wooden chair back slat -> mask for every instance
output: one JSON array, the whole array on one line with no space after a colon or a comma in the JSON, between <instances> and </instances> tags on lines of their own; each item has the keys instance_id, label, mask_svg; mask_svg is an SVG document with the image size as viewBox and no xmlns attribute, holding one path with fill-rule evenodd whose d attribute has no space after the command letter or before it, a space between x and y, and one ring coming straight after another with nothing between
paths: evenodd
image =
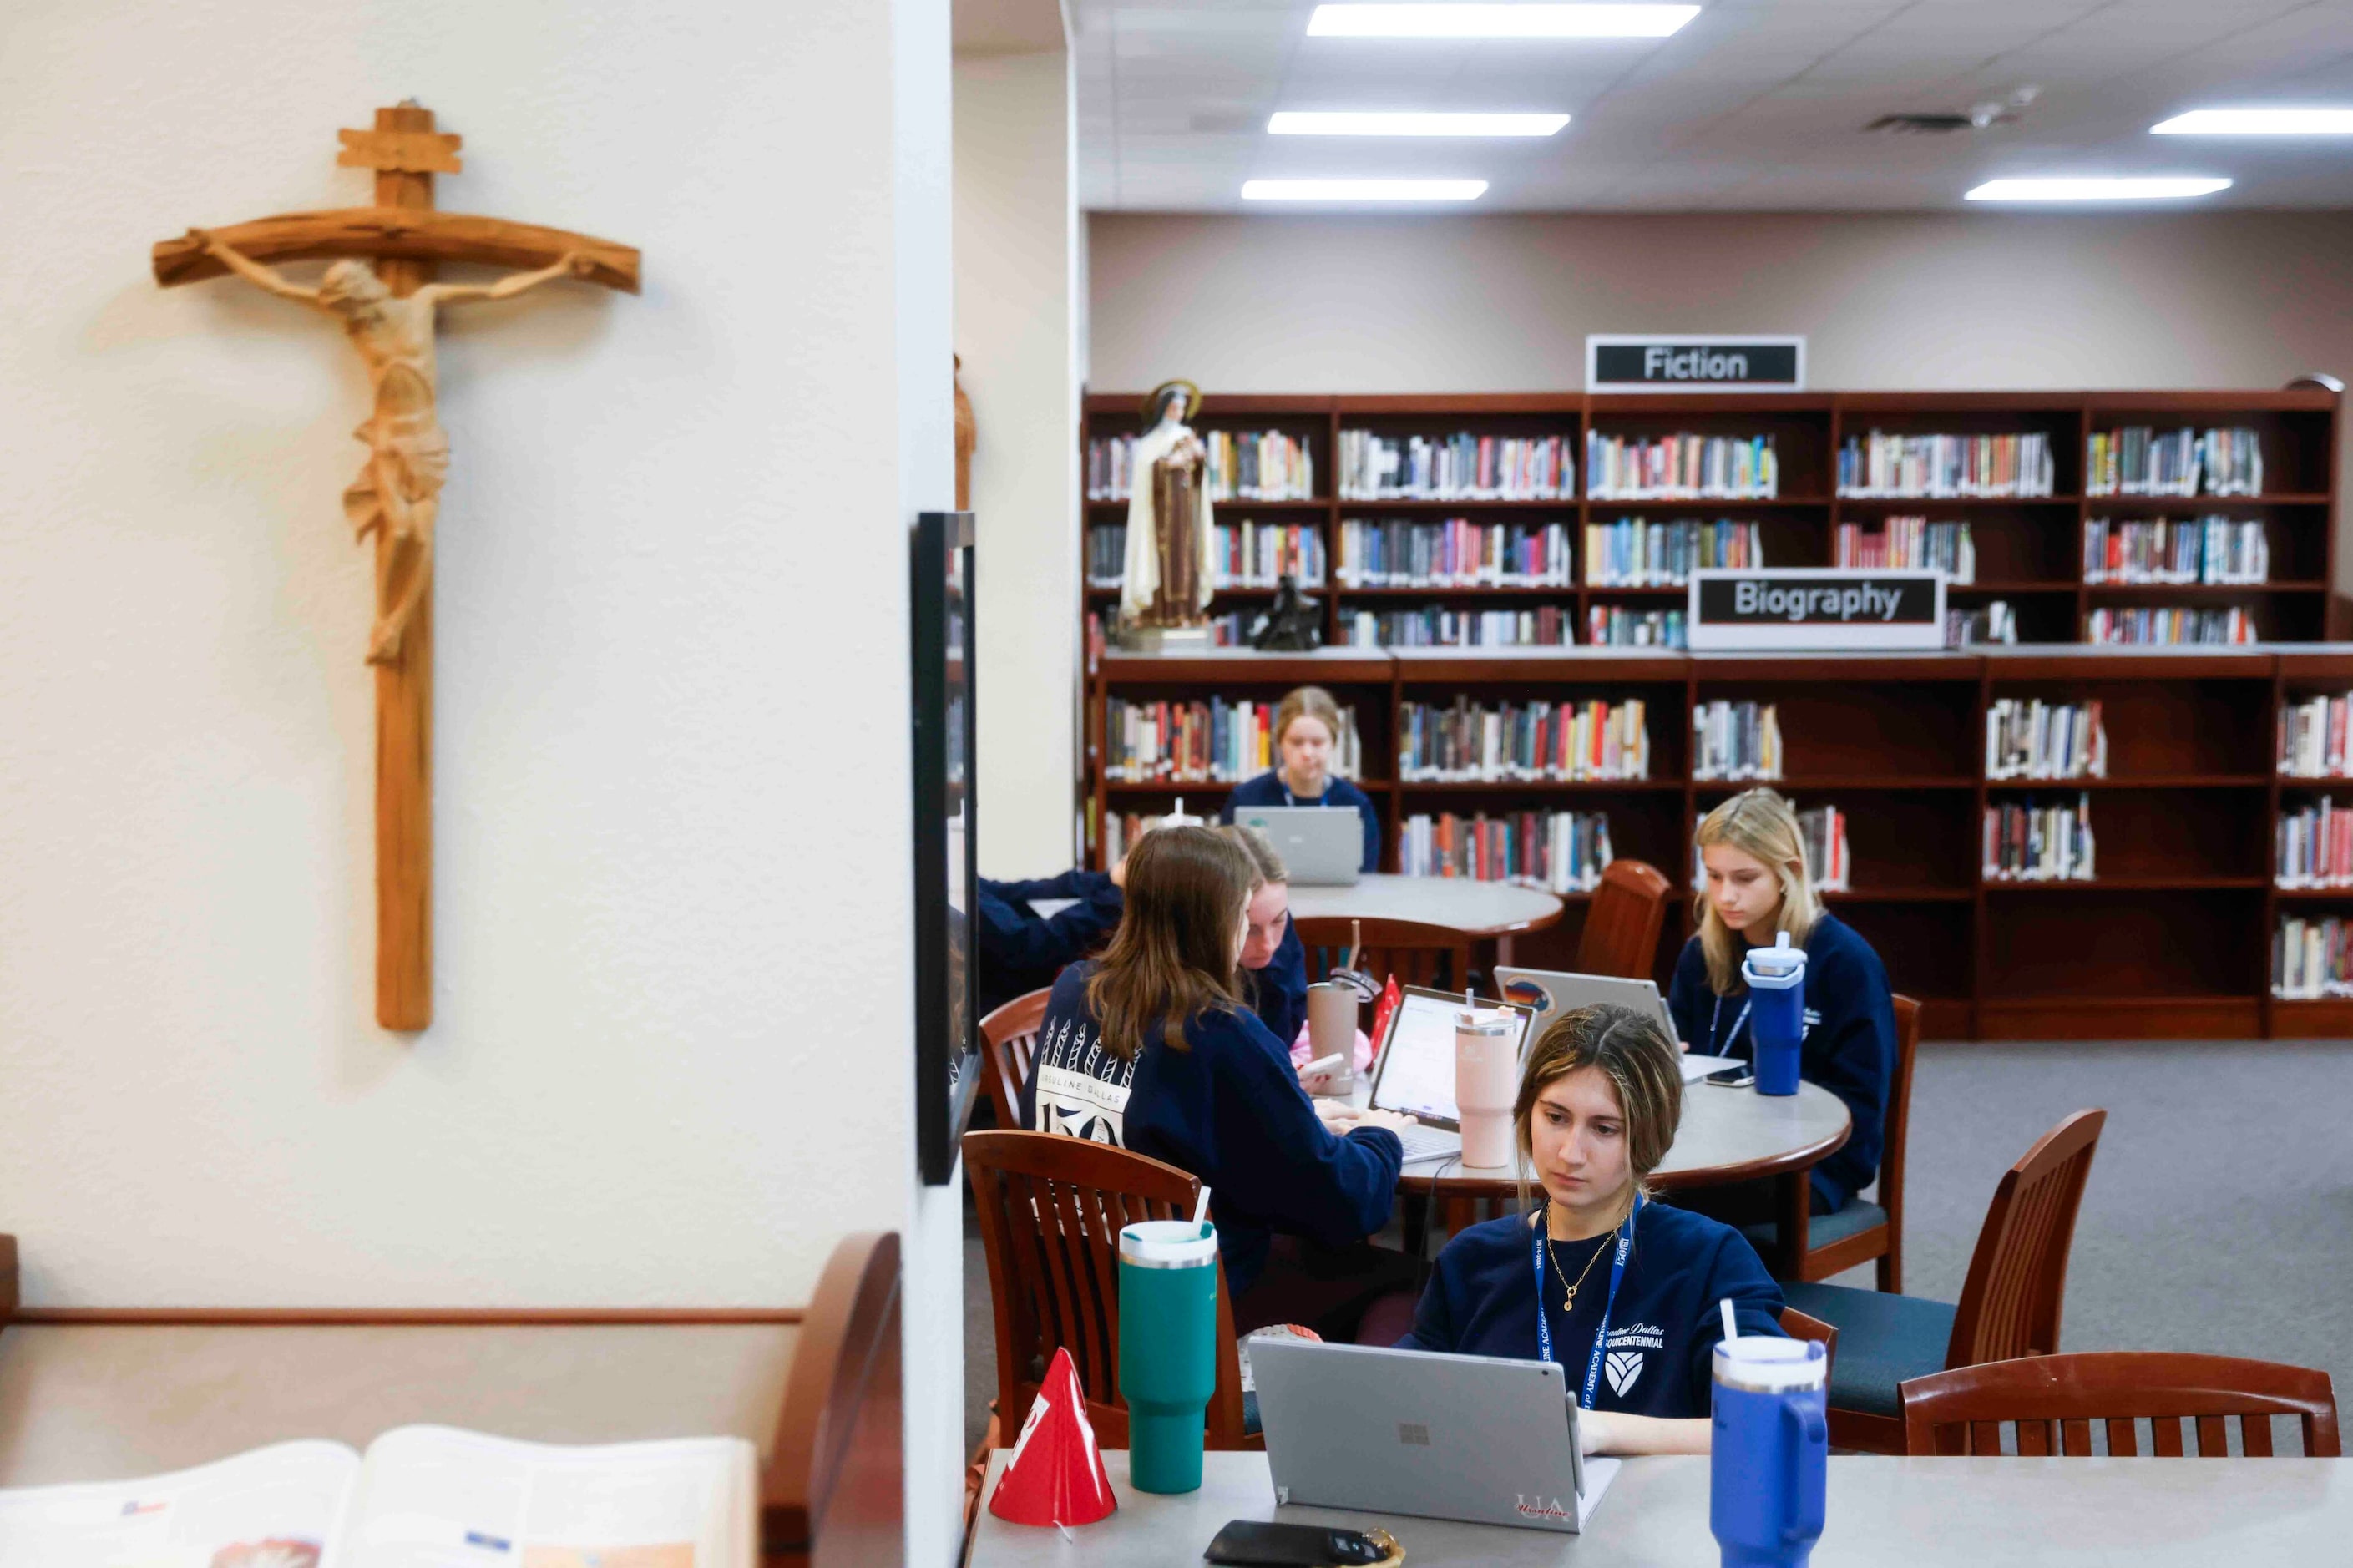
<instances>
[{"instance_id":1,"label":"wooden chair back slat","mask_svg":"<svg viewBox=\"0 0 2353 1568\"><path fill-rule=\"evenodd\" d=\"M1947 1369L2057 1352L2068 1259L2077 1211L2105 1117L2104 1110L2087 1110L2071 1115L2047 1133L2001 1178L1980 1232L1959 1302L1947 1350Z\"/></svg>"},{"instance_id":2,"label":"wooden chair back slat","mask_svg":"<svg viewBox=\"0 0 2353 1568\"><path fill-rule=\"evenodd\" d=\"M1658 942L1673 887L1669 879L1650 863L1620 857L1605 868L1587 910L1573 967L1579 973L1630 978L1652 978L1656 969Z\"/></svg>"},{"instance_id":3,"label":"wooden chair back slat","mask_svg":"<svg viewBox=\"0 0 2353 1568\"><path fill-rule=\"evenodd\" d=\"M835 1247L803 1319L766 1466L760 1481L760 1531L763 1562L776 1568L846 1568L849 1564L897 1565L904 1563L903 1469L900 1250L895 1232L850 1235Z\"/></svg>"},{"instance_id":4,"label":"wooden chair back slat","mask_svg":"<svg viewBox=\"0 0 2353 1568\"><path fill-rule=\"evenodd\" d=\"M1472 941L1455 928L1416 921L1339 917L1295 917L1294 923L1305 951L1310 982L1320 982L1344 964L1354 937L1352 928L1361 926L1363 948L1357 967L1378 982L1393 975L1400 984L1458 992L1471 984Z\"/></svg>"},{"instance_id":5,"label":"wooden chair back slat","mask_svg":"<svg viewBox=\"0 0 2353 1568\"><path fill-rule=\"evenodd\" d=\"M1008 1001L980 1020L985 1058L984 1083L995 1110L998 1129L1014 1130L1020 1128L1020 1101L1030 1074L1037 1037L1044 1018L1051 988L1041 988Z\"/></svg>"},{"instance_id":6,"label":"wooden chair back slat","mask_svg":"<svg viewBox=\"0 0 2353 1568\"><path fill-rule=\"evenodd\" d=\"M1000 1431L1016 1432L1035 1399L1055 1349L1068 1349L1086 1393L1089 1416L1103 1447L1126 1446L1128 1415L1119 1387L1117 1235L1129 1223L1190 1216L1200 1190L1198 1179L1176 1167L1121 1149L1070 1136L1014 1131L968 1132L962 1142L989 1271L998 1363ZM1231 1311L1221 1265L1218 1280L1218 1380L1208 1415L1208 1443L1213 1449L1257 1447L1246 1435Z\"/></svg>"},{"instance_id":7,"label":"wooden chair back slat","mask_svg":"<svg viewBox=\"0 0 2353 1568\"><path fill-rule=\"evenodd\" d=\"M2164 1458L2186 1456L2184 1421L2190 1423L2199 1457L2228 1455L2229 1417L2239 1417L2242 1451L2252 1458L2273 1456L2270 1419L2276 1415L2297 1418L2307 1457L2341 1457L2332 1382L2326 1372L2260 1361L2170 1352L2115 1352L2042 1355L1960 1367L1907 1381L1898 1387L1908 1452L1915 1454L2000 1454L2002 1426L2012 1425L2019 1454L2091 1455L2093 1422L2104 1423L2110 1455L2137 1456L2136 1420L2150 1421L2152 1453ZM2051 1447L2055 1425L2060 1447Z\"/></svg>"},{"instance_id":8,"label":"wooden chair back slat","mask_svg":"<svg viewBox=\"0 0 2353 1568\"><path fill-rule=\"evenodd\" d=\"M1793 1339L1822 1342L1825 1349L1825 1373L1834 1370L1838 1331L1836 1326L1786 1305L1780 1314L1779 1321L1785 1334Z\"/></svg>"},{"instance_id":9,"label":"wooden chair back slat","mask_svg":"<svg viewBox=\"0 0 2353 1568\"><path fill-rule=\"evenodd\" d=\"M1921 1005L1915 999L1899 994L1893 996L1896 1037L1877 1188L1878 1204L1887 1213L1887 1244L1875 1267L1879 1290L1895 1295L1902 1292L1902 1252L1911 1094L1921 1029Z\"/></svg>"}]
</instances>

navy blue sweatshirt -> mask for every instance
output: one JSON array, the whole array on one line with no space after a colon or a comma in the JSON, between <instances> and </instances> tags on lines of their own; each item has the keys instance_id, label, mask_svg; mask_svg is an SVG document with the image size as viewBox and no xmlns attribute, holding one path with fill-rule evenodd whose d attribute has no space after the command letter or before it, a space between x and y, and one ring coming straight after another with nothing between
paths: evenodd
<instances>
[{"instance_id":1,"label":"navy blue sweatshirt","mask_svg":"<svg viewBox=\"0 0 2353 1568\"><path fill-rule=\"evenodd\" d=\"M1380 868L1381 824L1371 797L1351 781L1336 777L1328 778L1324 795L1312 798L1295 796L1282 782L1279 770L1272 770L1236 787L1220 811L1220 822L1232 824L1236 806L1353 806L1362 817L1363 844L1362 872L1377 872Z\"/></svg>"},{"instance_id":2,"label":"navy blue sweatshirt","mask_svg":"<svg viewBox=\"0 0 2353 1568\"><path fill-rule=\"evenodd\" d=\"M1719 1300L1731 1298L1741 1334L1781 1337L1782 1294L1741 1234L1715 1220L1651 1200L1642 1206L1615 1307L1608 1312L1609 1340L1591 1408L1666 1418L1707 1418L1712 1409L1712 1352L1722 1334ZM1539 1358L1531 1215L1518 1214L1479 1224L1458 1234L1442 1251L1401 1348L1533 1360ZM1575 1279L1599 1248L1614 1248L1615 1231L1599 1238L1553 1244L1546 1263L1544 1294L1555 1360L1566 1369L1570 1390L1580 1394L1609 1295L1611 1258L1602 1255L1577 1292L1575 1312L1564 1315L1562 1267Z\"/></svg>"},{"instance_id":3,"label":"navy blue sweatshirt","mask_svg":"<svg viewBox=\"0 0 2353 1568\"><path fill-rule=\"evenodd\" d=\"M1307 978L1303 946L1293 921L1286 914L1284 934L1266 966L1259 970L1241 970L1245 1000L1287 1052L1298 1037L1305 1019Z\"/></svg>"},{"instance_id":4,"label":"navy blue sweatshirt","mask_svg":"<svg viewBox=\"0 0 2353 1568\"><path fill-rule=\"evenodd\" d=\"M1106 940L1123 915L1124 896L1106 873L1077 869L1049 879L1010 881L979 879L976 926L982 1012L984 1016L1008 1000L1049 985L1061 968L1091 954ZM1050 919L1041 919L1027 906L1030 899L1079 900Z\"/></svg>"},{"instance_id":5,"label":"navy blue sweatshirt","mask_svg":"<svg viewBox=\"0 0 2353 1568\"><path fill-rule=\"evenodd\" d=\"M1368 1127L1338 1138L1322 1124L1289 1059L1288 1050L1247 1010L1208 1009L1185 1025L1186 1051L1174 1050L1155 1033L1130 1062L1104 1049L1084 994L1093 963L1067 969L1054 984L1020 1111L1023 1128L1095 1139L1176 1165L1208 1183L1229 1290L1237 1295L1257 1281L1274 1231L1337 1246L1360 1239L1386 1224L1393 1205L1403 1150L1394 1131Z\"/></svg>"},{"instance_id":6,"label":"navy blue sweatshirt","mask_svg":"<svg viewBox=\"0 0 2353 1568\"><path fill-rule=\"evenodd\" d=\"M1880 1163L1895 1037L1890 984L1879 956L1851 927L1827 912L1819 917L1808 939L1800 1077L1836 1094L1850 1110L1852 1123L1848 1142L1810 1173L1810 1184L1827 1213L1838 1210L1874 1178ZM1721 999L1710 989L1702 941L1694 935L1680 955L1670 990L1669 1006L1683 1039L1694 1052L1752 1059L1755 1044L1743 1011L1748 998L1745 984Z\"/></svg>"}]
</instances>

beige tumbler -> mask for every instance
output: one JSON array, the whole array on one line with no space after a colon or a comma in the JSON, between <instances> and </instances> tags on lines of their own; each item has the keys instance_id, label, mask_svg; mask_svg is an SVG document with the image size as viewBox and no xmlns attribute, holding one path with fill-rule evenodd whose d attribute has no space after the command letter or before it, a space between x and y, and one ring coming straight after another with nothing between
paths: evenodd
<instances>
[{"instance_id":1,"label":"beige tumbler","mask_svg":"<svg viewBox=\"0 0 2353 1568\"><path fill-rule=\"evenodd\" d=\"M1306 992L1308 1033L1313 1058L1319 1060L1336 1054L1341 1058L1339 1065L1324 1075L1314 1091L1328 1096L1345 1096L1353 1091L1353 1067L1360 1003L1355 989L1342 983L1327 982L1308 985Z\"/></svg>"}]
</instances>

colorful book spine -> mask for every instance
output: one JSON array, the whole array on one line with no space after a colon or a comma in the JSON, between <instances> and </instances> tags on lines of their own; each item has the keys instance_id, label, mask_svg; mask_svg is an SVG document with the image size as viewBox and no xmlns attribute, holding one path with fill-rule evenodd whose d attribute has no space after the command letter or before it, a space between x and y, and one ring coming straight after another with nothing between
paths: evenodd
<instances>
[{"instance_id":1,"label":"colorful book spine","mask_svg":"<svg viewBox=\"0 0 2353 1568\"><path fill-rule=\"evenodd\" d=\"M1606 813L1527 811L1493 816L1417 814L1407 818L1399 842L1400 867L1405 875L1518 882L1563 894L1588 893L1599 886L1601 875L1613 858Z\"/></svg>"},{"instance_id":2,"label":"colorful book spine","mask_svg":"<svg viewBox=\"0 0 2353 1568\"><path fill-rule=\"evenodd\" d=\"M2049 704L2041 699L1994 699L1985 715L1985 777L1993 780L2021 778L2048 779L2106 776L2108 750L2099 700L2075 704Z\"/></svg>"},{"instance_id":3,"label":"colorful book spine","mask_svg":"<svg viewBox=\"0 0 2353 1568\"><path fill-rule=\"evenodd\" d=\"M1409 783L1472 783L1648 779L1651 763L1644 701L1636 698L1617 702L1597 700L1570 703L1542 701L1489 707L1461 697L1450 706L1409 701L1400 708L1399 778Z\"/></svg>"},{"instance_id":4,"label":"colorful book spine","mask_svg":"<svg viewBox=\"0 0 2353 1568\"><path fill-rule=\"evenodd\" d=\"M1989 880L2016 881L2095 880L2095 842L2090 821L2088 792L2070 802L2039 803L2033 796L1986 807L1982 846L1982 874Z\"/></svg>"},{"instance_id":5,"label":"colorful book spine","mask_svg":"<svg viewBox=\"0 0 2353 1568\"><path fill-rule=\"evenodd\" d=\"M1586 643L1599 647L1651 647L1681 650L1686 647L1685 611L1682 609L1662 610L1639 610L1619 605L1594 605L1588 607Z\"/></svg>"},{"instance_id":6,"label":"colorful book spine","mask_svg":"<svg viewBox=\"0 0 2353 1568\"><path fill-rule=\"evenodd\" d=\"M1103 748L1106 778L1114 782L1156 784L1240 783L1267 771L1274 764L1271 729L1274 705L1261 701L1229 702L1217 696L1205 700L1134 700L1114 697L1107 700ZM1334 773L1355 778L1361 767L1361 746L1353 708L1342 708L1342 733L1335 749Z\"/></svg>"},{"instance_id":7,"label":"colorful book spine","mask_svg":"<svg viewBox=\"0 0 2353 1568\"><path fill-rule=\"evenodd\" d=\"M1754 521L1678 520L1655 521L1623 517L1613 522L1585 525L1585 582L1590 586L1633 587L1680 586L1687 584L1691 571L1704 568L1742 569L1765 565L1759 525Z\"/></svg>"},{"instance_id":8,"label":"colorful book spine","mask_svg":"<svg viewBox=\"0 0 2353 1568\"><path fill-rule=\"evenodd\" d=\"M1559 647L1572 644L1573 611L1547 605L1535 609L1464 611L1438 608L1354 612L1344 624L1346 644L1359 647Z\"/></svg>"},{"instance_id":9,"label":"colorful book spine","mask_svg":"<svg viewBox=\"0 0 2353 1568\"><path fill-rule=\"evenodd\" d=\"M1693 710L1693 778L1708 781L1768 781L1782 778L1783 751L1775 704L1716 700L1696 704Z\"/></svg>"},{"instance_id":10,"label":"colorful book spine","mask_svg":"<svg viewBox=\"0 0 2353 1568\"><path fill-rule=\"evenodd\" d=\"M2276 770L2282 776L2309 778L2353 776L2353 691L2340 696L2317 696L2281 707L2278 715L2279 752Z\"/></svg>"},{"instance_id":11,"label":"colorful book spine","mask_svg":"<svg viewBox=\"0 0 2353 1568\"><path fill-rule=\"evenodd\" d=\"M1432 523L1350 519L1340 523L1338 582L1345 587L1525 587L1573 585L1569 525L1565 522L1529 524L1481 524L1459 518Z\"/></svg>"},{"instance_id":12,"label":"colorful book spine","mask_svg":"<svg viewBox=\"0 0 2353 1568\"><path fill-rule=\"evenodd\" d=\"M2334 915L2316 919L2284 914L2278 923L2273 946L2272 995L2282 1000L2316 1000L2353 996L2353 921Z\"/></svg>"},{"instance_id":13,"label":"colorful book spine","mask_svg":"<svg viewBox=\"0 0 2353 1568\"><path fill-rule=\"evenodd\" d=\"M1343 500L1530 500L1574 499L1576 489L1573 437L1515 437L1460 433L1447 437L1387 437L1365 429L1344 429L1340 434L1340 494Z\"/></svg>"},{"instance_id":14,"label":"colorful book spine","mask_svg":"<svg viewBox=\"0 0 2353 1568\"><path fill-rule=\"evenodd\" d=\"M1773 436L1724 437L1681 433L1651 437L1618 436L1597 431L1588 433L1587 457L1588 496L1595 500L1691 499L1771 499L1778 495L1778 458Z\"/></svg>"},{"instance_id":15,"label":"colorful book spine","mask_svg":"<svg viewBox=\"0 0 2353 1568\"><path fill-rule=\"evenodd\" d=\"M2043 497L2052 494L2055 470L2047 433L1907 435L1873 430L1864 436L1848 437L1840 452L1838 487L1841 496L1862 498L1929 499Z\"/></svg>"},{"instance_id":16,"label":"colorful book spine","mask_svg":"<svg viewBox=\"0 0 2353 1568\"><path fill-rule=\"evenodd\" d=\"M2094 610L2086 618L2085 641L2096 644L2128 645L2244 645L2260 641L2256 621L2249 611L2236 606L2228 608L2143 607Z\"/></svg>"}]
</instances>

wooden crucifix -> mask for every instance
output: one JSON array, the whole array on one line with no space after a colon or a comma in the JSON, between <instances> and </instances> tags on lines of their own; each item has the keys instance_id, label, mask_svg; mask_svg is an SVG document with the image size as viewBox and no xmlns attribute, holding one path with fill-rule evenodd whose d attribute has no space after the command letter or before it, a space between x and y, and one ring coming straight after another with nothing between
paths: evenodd
<instances>
[{"instance_id":1,"label":"wooden crucifix","mask_svg":"<svg viewBox=\"0 0 2353 1568\"><path fill-rule=\"evenodd\" d=\"M358 538L375 533L376 615L366 656L376 681L377 1022L388 1030L421 1031L431 1018L431 598L434 527L449 451L436 406L435 312L442 304L511 297L564 276L635 293L640 286L637 249L565 231L434 210L434 174L459 173L459 136L435 132L433 112L412 102L376 110L372 131L342 130L339 165L375 170L374 206L282 215L164 241L153 247L153 275L166 287L233 273L275 294L334 314L368 365L372 414L354 434L369 449L362 472L342 499ZM525 269L491 285L457 287L431 282L444 260ZM335 258L316 288L298 286L267 265L277 260Z\"/></svg>"}]
</instances>

